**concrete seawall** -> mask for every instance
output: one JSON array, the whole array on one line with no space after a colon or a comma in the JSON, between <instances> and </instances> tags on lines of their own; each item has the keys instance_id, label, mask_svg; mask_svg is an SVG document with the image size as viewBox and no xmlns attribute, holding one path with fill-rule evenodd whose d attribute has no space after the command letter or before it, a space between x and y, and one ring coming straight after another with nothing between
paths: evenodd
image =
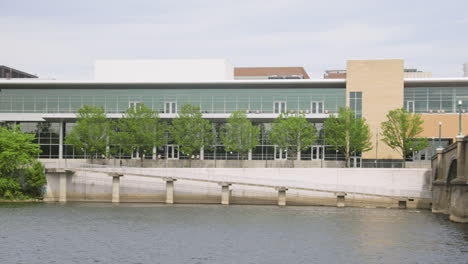
<instances>
[{"instance_id":1,"label":"concrete seawall","mask_svg":"<svg viewBox=\"0 0 468 264\"><path fill-rule=\"evenodd\" d=\"M91 171L77 171L66 176L67 201L95 201L110 202L112 198L113 179L107 174L112 173L124 174L120 179L120 202L153 202L162 203L166 202L166 182L159 178L155 178L150 176L173 178L179 179L174 184L174 203L221 203L221 186L213 182L193 181L200 180L227 182L240 182L253 185L286 186L291 187L286 192L287 205L326 205L333 206L337 205L337 193L342 192L347 193L351 192L373 194L376 196L352 194L346 195L346 206L375 207L398 207L398 198L390 197L411 197L406 205L410 208L429 208L431 195L430 189L431 171L427 169L356 169L330 168L326 169L310 168L263 168L259 169L251 168L238 169L232 168L219 169L211 168L125 168L121 169L113 168L102 168ZM229 187L230 204L278 204L278 190L270 187L265 187L233 184ZM60 180L56 175L49 174L46 195L46 201L57 201L59 196ZM295 188L313 188L323 190L329 190L331 192L318 192L294 189ZM130 174L138 174L146 176L136 176Z\"/></svg>"}]
</instances>

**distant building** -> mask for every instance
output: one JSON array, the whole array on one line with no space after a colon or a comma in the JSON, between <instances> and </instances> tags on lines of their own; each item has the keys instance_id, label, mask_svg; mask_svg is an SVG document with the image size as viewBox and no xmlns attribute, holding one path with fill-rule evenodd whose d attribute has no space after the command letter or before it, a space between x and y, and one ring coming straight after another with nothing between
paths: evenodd
<instances>
[{"instance_id":1,"label":"distant building","mask_svg":"<svg viewBox=\"0 0 468 264\"><path fill-rule=\"evenodd\" d=\"M12 79L13 78L37 78L37 76L18 70L6 66L0 65L0 78Z\"/></svg>"},{"instance_id":2,"label":"distant building","mask_svg":"<svg viewBox=\"0 0 468 264\"><path fill-rule=\"evenodd\" d=\"M431 78L432 76L432 72L426 72L420 71L416 69L410 68L412 69L404 69L404 78ZM347 70L327 70L322 78L327 79L346 79L347 74Z\"/></svg>"},{"instance_id":3,"label":"distant building","mask_svg":"<svg viewBox=\"0 0 468 264\"><path fill-rule=\"evenodd\" d=\"M233 81L234 69L230 71L226 60L190 60L138 61L134 62L112 61L97 65L98 80L78 81L43 80L33 79L0 80L0 123L18 124L23 132L35 134L42 150L39 158L85 158L85 154L79 149L64 143L63 138L75 127L77 111L84 105L103 107L109 119L121 118L126 110L143 104L158 112L162 121L171 122L186 104L191 104L199 107L203 118L213 122L213 128L219 132L234 111L244 111L249 119L261 129L262 139L252 151L252 160L282 160L294 158L278 146L272 145L267 136L274 120L282 114L302 114L320 130L326 119L343 107L349 107L357 116L365 118L372 136L373 150L355 154L353 158L355 164L362 160L371 165L376 160L388 161L406 159L430 161L439 145L446 146L455 140L459 132L459 118L462 113L463 134L468 135L468 78L405 78L405 73L421 73L416 70L404 70L404 61L400 59L390 60L348 60L346 71L332 72L328 74L346 74L346 79L310 79L302 67L246 68L236 68ZM418 136L429 139L430 146L405 157L387 146L380 137L381 125L389 111L402 107L411 112L421 114L423 130ZM301 152L301 160L340 160L340 154L321 136L310 148ZM191 158L178 150L183 146L176 145L169 137L164 147L156 149L155 153L144 158L185 159ZM238 155L226 151L221 144L203 151L204 159L233 159ZM120 152L116 158L137 158L137 154ZM439 143L439 123L443 124ZM251 78L242 80L236 78Z\"/></svg>"},{"instance_id":4,"label":"distant building","mask_svg":"<svg viewBox=\"0 0 468 264\"><path fill-rule=\"evenodd\" d=\"M222 80L233 80L233 66L225 59L145 59L141 60L99 60L95 62L95 80L100 81L110 81L129 82L133 81L142 82L159 82L182 81L190 81L211 80L215 81Z\"/></svg>"},{"instance_id":5,"label":"distant building","mask_svg":"<svg viewBox=\"0 0 468 264\"><path fill-rule=\"evenodd\" d=\"M346 70L327 70L324 75L323 78L326 79L346 79Z\"/></svg>"},{"instance_id":6,"label":"distant building","mask_svg":"<svg viewBox=\"0 0 468 264\"><path fill-rule=\"evenodd\" d=\"M467 77L468 77L468 62L466 63L465 63L463 67L464 69L464 75L462 76Z\"/></svg>"},{"instance_id":7,"label":"distant building","mask_svg":"<svg viewBox=\"0 0 468 264\"><path fill-rule=\"evenodd\" d=\"M418 71L420 70L413 68L415 69L404 69L404 78L432 78L432 72L428 72Z\"/></svg>"},{"instance_id":8,"label":"distant building","mask_svg":"<svg viewBox=\"0 0 468 264\"><path fill-rule=\"evenodd\" d=\"M234 79L239 80L244 80L267 79L310 79L309 76L303 67L235 67L234 70Z\"/></svg>"}]
</instances>

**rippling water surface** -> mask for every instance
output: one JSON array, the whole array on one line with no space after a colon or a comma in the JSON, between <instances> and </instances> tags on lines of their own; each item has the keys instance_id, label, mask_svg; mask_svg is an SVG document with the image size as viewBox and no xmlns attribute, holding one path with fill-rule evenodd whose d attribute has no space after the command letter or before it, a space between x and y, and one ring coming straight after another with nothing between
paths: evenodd
<instances>
[{"instance_id":1,"label":"rippling water surface","mask_svg":"<svg viewBox=\"0 0 468 264\"><path fill-rule=\"evenodd\" d=\"M214 205L184 205L124 204L70 203L65 205L55 204L0 204L0 263L215 263L453 263L468 263L468 226L449 222L446 217L432 214L428 211L406 210L311 207L232 206L226 207Z\"/></svg>"}]
</instances>

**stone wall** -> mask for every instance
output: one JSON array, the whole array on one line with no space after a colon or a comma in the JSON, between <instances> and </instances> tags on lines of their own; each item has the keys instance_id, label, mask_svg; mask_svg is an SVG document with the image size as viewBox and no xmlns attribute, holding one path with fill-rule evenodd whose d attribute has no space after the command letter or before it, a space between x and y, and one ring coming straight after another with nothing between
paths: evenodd
<instances>
[{"instance_id":1,"label":"stone wall","mask_svg":"<svg viewBox=\"0 0 468 264\"><path fill-rule=\"evenodd\" d=\"M444 149L438 149L436 158L432 160L432 165L433 171L432 175L433 179L432 194L433 199L432 206L433 213L441 213L449 215L450 219L457 222L468 223L468 148L468 137L457 137L457 142Z\"/></svg>"}]
</instances>

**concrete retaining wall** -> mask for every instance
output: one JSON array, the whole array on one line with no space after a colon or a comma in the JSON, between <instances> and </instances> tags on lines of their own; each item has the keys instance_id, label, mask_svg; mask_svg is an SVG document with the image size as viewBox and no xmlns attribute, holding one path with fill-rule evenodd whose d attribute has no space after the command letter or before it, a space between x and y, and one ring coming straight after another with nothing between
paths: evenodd
<instances>
[{"instance_id":1,"label":"concrete retaining wall","mask_svg":"<svg viewBox=\"0 0 468 264\"><path fill-rule=\"evenodd\" d=\"M103 168L95 170L105 172L116 172L124 175L120 180L120 202L165 202L165 182L159 178L132 176L127 174L132 173L178 178L175 184L175 203L220 203L221 197L221 186L215 183L189 181L181 178L186 178L255 184L263 184L273 186L279 186L313 188L341 192L356 192L382 195L414 197L414 201L408 201L408 207L419 208L429 208L431 171L427 169L361 169L323 168L264 168L260 169L250 168L239 169L233 168L216 169L208 168ZM84 171L79 171L72 175L67 176L67 201L111 201L112 178L104 173ZM238 185L234 184L231 188L231 204L277 204L278 193L274 188L253 186ZM336 197L334 193L315 192L290 189L287 193L287 205L336 205ZM350 194L346 196L346 206L398 207L398 200L381 197L374 197ZM58 198L59 181L57 176L50 174L48 178L46 200L55 202Z\"/></svg>"},{"instance_id":2,"label":"concrete retaining wall","mask_svg":"<svg viewBox=\"0 0 468 264\"><path fill-rule=\"evenodd\" d=\"M138 159L97 159L92 161L83 159L41 159L40 161L47 165L45 167L62 167L66 168L75 167L91 163L98 165L105 165L113 167L121 167L119 166L130 167L157 168L230 168L341 168L345 167L345 163L343 161L307 160L296 161L290 160L192 160L191 162L188 160L145 160L142 162Z\"/></svg>"}]
</instances>

